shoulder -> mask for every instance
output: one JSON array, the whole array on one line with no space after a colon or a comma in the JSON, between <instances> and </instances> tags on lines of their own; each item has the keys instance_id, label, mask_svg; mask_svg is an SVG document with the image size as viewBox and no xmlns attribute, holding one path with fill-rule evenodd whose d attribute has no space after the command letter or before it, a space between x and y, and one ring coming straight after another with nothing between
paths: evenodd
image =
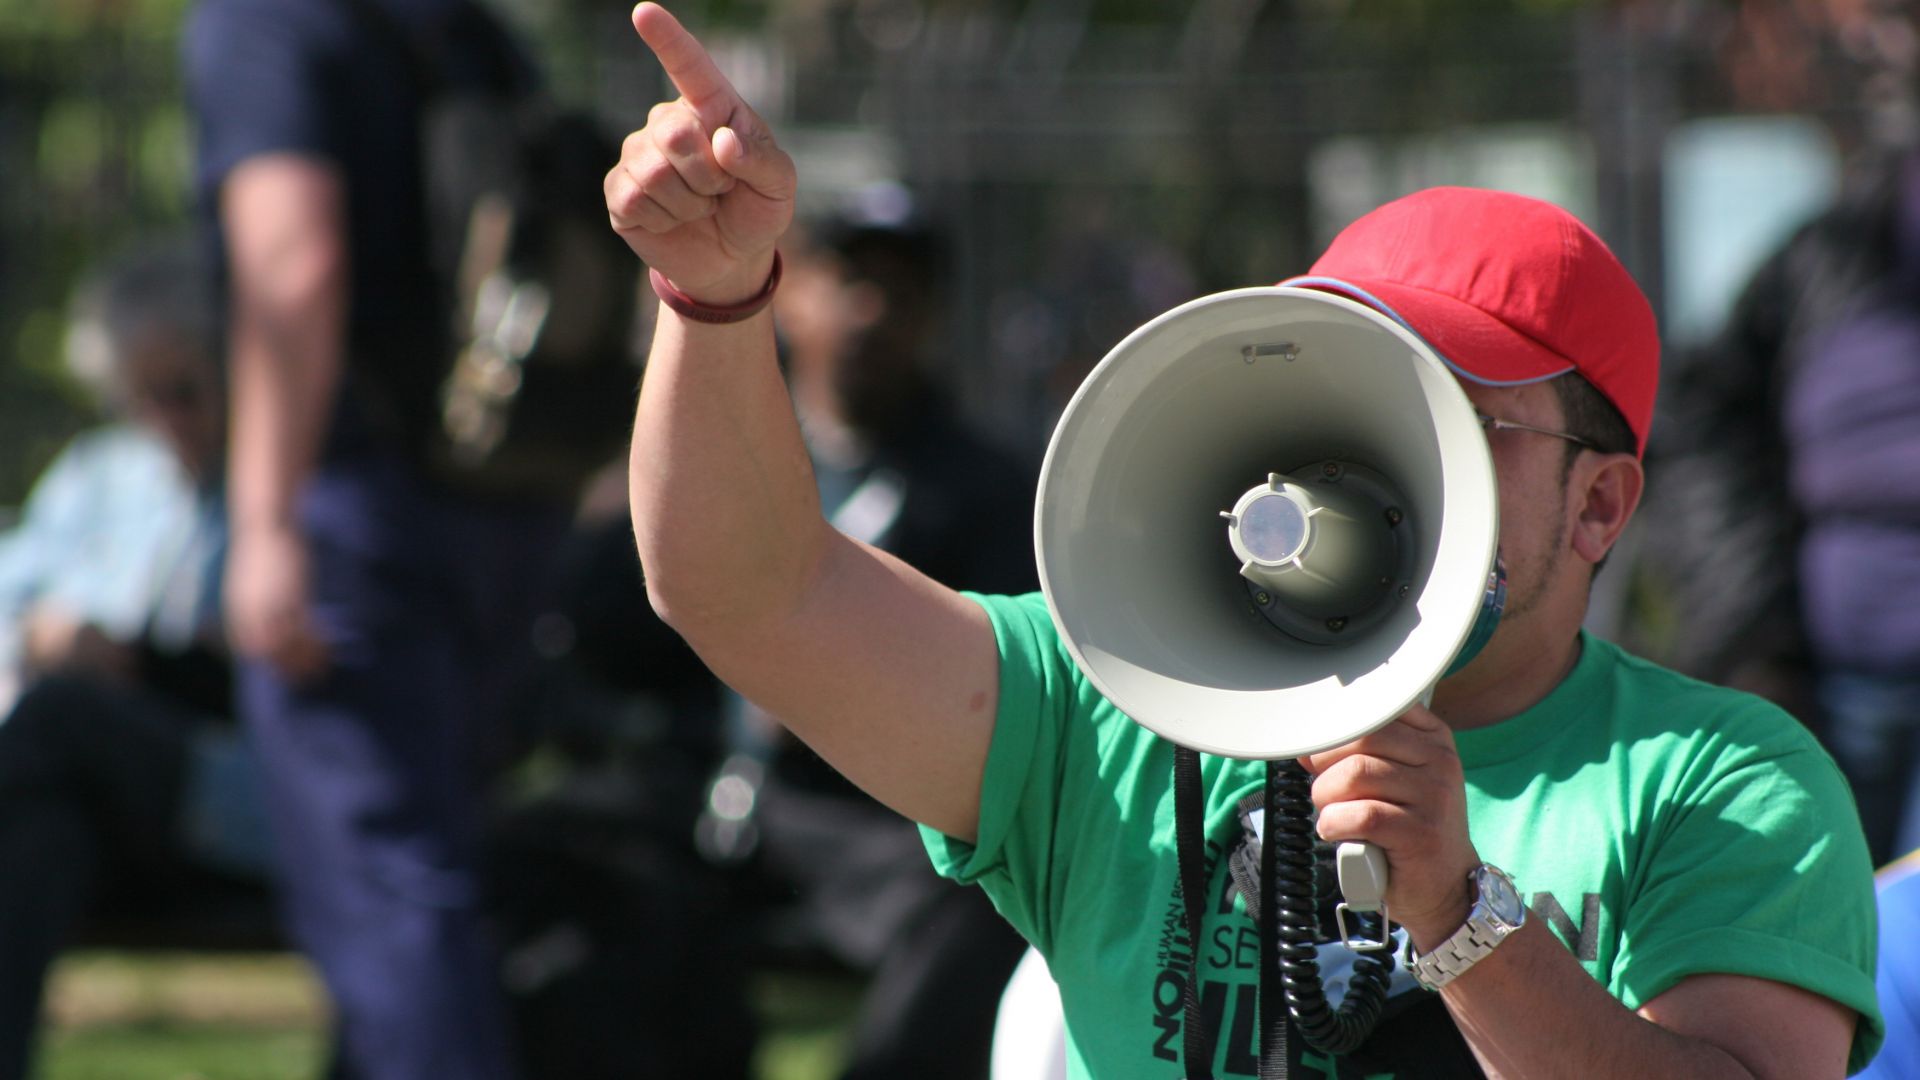
<instances>
[{"instance_id":1,"label":"shoulder","mask_svg":"<svg viewBox=\"0 0 1920 1080\"><path fill-rule=\"evenodd\" d=\"M1047 683L1080 676L1053 621L1043 594L1031 592L1016 595L975 593L969 592L968 596L985 610L993 627L1001 659L1003 683L1024 673Z\"/></svg>"},{"instance_id":2,"label":"shoulder","mask_svg":"<svg viewBox=\"0 0 1920 1080\"><path fill-rule=\"evenodd\" d=\"M1110 703L1086 677L1055 624L1043 594L1037 591L1014 595L966 593L986 610L995 633L1000 659L1000 724L1007 727L1036 722L1058 729L1064 739L1092 736L1101 747L1112 744L1116 732L1129 737L1143 731Z\"/></svg>"},{"instance_id":3,"label":"shoulder","mask_svg":"<svg viewBox=\"0 0 1920 1080\"><path fill-rule=\"evenodd\" d=\"M139 428L122 424L108 424L83 431L75 436L56 458L43 477L43 484L82 483L91 485L107 479L125 477L130 482L143 485L151 482L156 475L176 473L173 456L159 440Z\"/></svg>"},{"instance_id":4,"label":"shoulder","mask_svg":"<svg viewBox=\"0 0 1920 1080\"><path fill-rule=\"evenodd\" d=\"M1635 738L1666 738L1724 744L1727 740L1748 743L1775 753L1822 752L1810 729L1780 707L1756 695L1687 676L1630 653L1609 642L1588 635L1587 647L1597 651L1618 734Z\"/></svg>"},{"instance_id":5,"label":"shoulder","mask_svg":"<svg viewBox=\"0 0 1920 1080\"><path fill-rule=\"evenodd\" d=\"M1603 677L1594 696L1604 703L1604 715L1596 717L1606 745L1597 748L1621 766L1649 813L1678 824L1702 807L1712 814L1730 813L1754 827L1795 834L1828 831L1854 815L1848 785L1831 756L1806 726L1776 705L1758 696L1690 678L1591 638L1590 645L1602 650Z\"/></svg>"},{"instance_id":6,"label":"shoulder","mask_svg":"<svg viewBox=\"0 0 1920 1080\"><path fill-rule=\"evenodd\" d=\"M191 70L204 70L247 54L232 51L242 47L272 47L316 53L343 46L351 37L350 5L343 3L328 3L317 0L201 0L189 15L183 36L183 48Z\"/></svg>"}]
</instances>

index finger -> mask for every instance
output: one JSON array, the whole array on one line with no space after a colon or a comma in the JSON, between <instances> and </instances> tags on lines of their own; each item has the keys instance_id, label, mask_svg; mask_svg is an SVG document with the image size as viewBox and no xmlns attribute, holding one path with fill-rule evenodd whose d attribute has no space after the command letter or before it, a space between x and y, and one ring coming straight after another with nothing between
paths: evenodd
<instances>
[{"instance_id":1,"label":"index finger","mask_svg":"<svg viewBox=\"0 0 1920 1080\"><path fill-rule=\"evenodd\" d=\"M697 39L670 13L656 3L644 2L633 8L632 17L634 28L659 60L671 81L710 129L726 125L739 99L738 94Z\"/></svg>"}]
</instances>

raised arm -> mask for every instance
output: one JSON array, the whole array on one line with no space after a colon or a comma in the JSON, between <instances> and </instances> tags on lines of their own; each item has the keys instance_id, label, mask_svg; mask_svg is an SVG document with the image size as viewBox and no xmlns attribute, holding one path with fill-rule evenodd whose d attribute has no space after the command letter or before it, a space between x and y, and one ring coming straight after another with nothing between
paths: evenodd
<instances>
[{"instance_id":1,"label":"raised arm","mask_svg":"<svg viewBox=\"0 0 1920 1080\"><path fill-rule=\"evenodd\" d=\"M977 828L980 783L997 703L997 655L990 625L980 608L892 557L837 533L823 519L811 468L776 360L772 319L767 309L741 321L718 324L687 319L663 303L638 409L630 462L631 512L651 602L721 678L774 715L849 778L895 810L952 835L971 839ZM652 109L645 127L629 136L605 186L612 227L677 291L704 307L732 306L763 293L774 265L775 247L793 217L795 165L695 38L659 5L641 3L632 21L682 96Z\"/></svg>"}]
</instances>

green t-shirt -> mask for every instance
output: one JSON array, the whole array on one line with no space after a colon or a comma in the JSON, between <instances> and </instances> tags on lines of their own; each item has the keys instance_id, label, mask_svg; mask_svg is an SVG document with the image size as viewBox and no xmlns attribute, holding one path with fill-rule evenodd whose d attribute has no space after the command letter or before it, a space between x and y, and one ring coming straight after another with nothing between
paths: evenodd
<instances>
[{"instance_id":1,"label":"green t-shirt","mask_svg":"<svg viewBox=\"0 0 1920 1080\"><path fill-rule=\"evenodd\" d=\"M1862 1067L1882 1038L1874 988L1875 914L1871 869L1847 787L1829 757L1797 721L1758 698L1684 678L1584 635L1581 658L1565 681L1532 709L1499 725L1458 733L1473 841L1482 857L1510 872L1530 906L1618 1000L1636 1009L1691 974L1732 973L1778 980L1833 999L1861 1014L1850 1065ZM1172 745L1126 718L1084 679L1060 640L1040 595L976 598L993 619L1002 659L997 724L985 775L977 846L923 829L930 853L943 875L984 886L1000 910L1045 956L1063 995L1072 1077L1157 1080L1179 1076L1186 948L1173 828ZM1205 756L1203 760L1211 883L1201 945L1202 1003L1215 1020L1217 1076L1257 1076L1257 936L1218 856L1241 840L1237 803L1260 789L1264 764ZM1440 1001L1398 970L1387 1017L1361 1050L1336 1063L1292 1040L1295 1077L1429 1077L1479 1074Z\"/></svg>"}]
</instances>

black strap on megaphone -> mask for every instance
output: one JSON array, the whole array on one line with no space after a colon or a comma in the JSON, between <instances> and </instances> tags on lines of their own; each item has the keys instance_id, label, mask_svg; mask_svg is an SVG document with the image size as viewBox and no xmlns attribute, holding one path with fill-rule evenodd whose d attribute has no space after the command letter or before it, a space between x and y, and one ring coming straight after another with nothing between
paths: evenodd
<instances>
[{"instance_id":1,"label":"black strap on megaphone","mask_svg":"<svg viewBox=\"0 0 1920 1080\"><path fill-rule=\"evenodd\" d=\"M1325 1053L1348 1054L1370 1035L1384 1009L1394 958L1387 925L1363 926L1361 935L1381 944L1376 950L1358 950L1347 992L1336 1012L1329 1004L1320 976L1316 950L1318 922L1311 813L1310 778L1296 761L1266 763L1258 896L1249 898L1259 935L1260 1080L1285 1080L1288 1073L1288 1020L1290 1016L1306 1042ZM1189 943L1183 1039L1185 1080L1212 1080L1216 1034L1203 1012L1200 979L1202 923L1209 902L1205 852L1204 790L1198 750L1174 746L1175 830L1182 905Z\"/></svg>"}]
</instances>

